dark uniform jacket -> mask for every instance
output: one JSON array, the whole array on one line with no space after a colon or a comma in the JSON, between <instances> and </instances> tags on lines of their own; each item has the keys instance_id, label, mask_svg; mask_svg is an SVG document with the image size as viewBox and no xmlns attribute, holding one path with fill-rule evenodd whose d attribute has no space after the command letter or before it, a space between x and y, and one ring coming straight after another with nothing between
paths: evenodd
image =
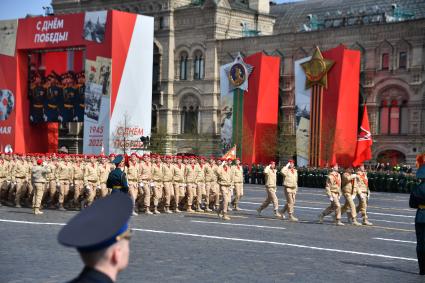
<instances>
[{"instance_id":1,"label":"dark uniform jacket","mask_svg":"<svg viewBox=\"0 0 425 283\"><path fill-rule=\"evenodd\" d=\"M113 283L112 279L105 274L94 269L93 268L85 267L78 277L69 282L70 283Z\"/></svg>"},{"instance_id":2,"label":"dark uniform jacket","mask_svg":"<svg viewBox=\"0 0 425 283\"><path fill-rule=\"evenodd\" d=\"M417 208L416 218L415 219L415 223L425 223L425 182L422 182L422 183L414 187L410 195L409 204L410 208ZM423 205L423 208L419 207Z\"/></svg>"},{"instance_id":3,"label":"dark uniform jacket","mask_svg":"<svg viewBox=\"0 0 425 283\"><path fill-rule=\"evenodd\" d=\"M127 193L129 189L126 174L119 168L115 168L114 170L110 172L106 183L108 188L121 190L123 192Z\"/></svg>"}]
</instances>

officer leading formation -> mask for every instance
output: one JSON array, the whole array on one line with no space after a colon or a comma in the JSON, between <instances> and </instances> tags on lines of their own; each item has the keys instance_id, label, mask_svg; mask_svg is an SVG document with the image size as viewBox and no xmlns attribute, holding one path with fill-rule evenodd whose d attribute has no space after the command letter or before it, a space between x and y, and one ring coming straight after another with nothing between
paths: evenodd
<instances>
[{"instance_id":1,"label":"officer leading formation","mask_svg":"<svg viewBox=\"0 0 425 283\"><path fill-rule=\"evenodd\" d=\"M293 160L276 169L275 161L264 167L253 165L250 173L237 159L232 161L214 157L176 156L164 156L149 154L141 156L134 153L128 157L111 155L107 156L55 154L48 155L36 154L0 154L0 202L17 207L22 205L31 206L35 214L42 214L42 208L65 210L69 209L78 210L91 206L95 198L103 198L114 192L121 192L129 195L133 204L132 215L142 213L146 215L166 213L194 212L203 213L214 212L223 220L230 220L229 210L238 211L240 202L244 195L243 184L252 181L265 185L266 199L257 210L259 215L268 205L272 203L275 217L285 219L287 213L289 221L297 222L295 215L295 205L299 182L305 182L298 173L306 168L296 168ZM357 167L355 173L352 168L347 168L341 176L336 163L326 176L324 185L330 204L319 216L319 224L329 214L334 213L335 225L343 226L341 218L346 211L348 222L354 225L361 225L356 219L359 212L363 219L362 225L372 225L367 216L367 206L370 195L370 182L364 166ZM283 185L283 192L286 202L282 210L279 210L277 190L279 185ZM342 207L340 202L342 196L345 202ZM357 197L358 206L354 205Z\"/></svg>"}]
</instances>

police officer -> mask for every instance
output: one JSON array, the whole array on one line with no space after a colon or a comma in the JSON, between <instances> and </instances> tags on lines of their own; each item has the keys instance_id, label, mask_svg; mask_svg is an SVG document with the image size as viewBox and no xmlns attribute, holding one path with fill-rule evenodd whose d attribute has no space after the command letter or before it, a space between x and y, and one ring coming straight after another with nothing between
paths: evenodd
<instances>
[{"instance_id":1,"label":"police officer","mask_svg":"<svg viewBox=\"0 0 425 283\"><path fill-rule=\"evenodd\" d=\"M92 206L82 211L75 216L63 227L59 233L58 238L59 243L68 247L73 247L77 249L84 264L84 268L77 278L74 279L70 282L95 282L99 283L108 282L116 282L118 273L127 267L129 259L129 241L131 237L131 232L128 225L133 208L132 202L127 194L117 193L96 201Z\"/></svg>"},{"instance_id":2,"label":"police officer","mask_svg":"<svg viewBox=\"0 0 425 283\"><path fill-rule=\"evenodd\" d=\"M112 189L111 193L121 192L127 194L129 190L129 188L127 178L125 172L124 174L125 161L122 155L117 155L111 163L115 164L115 169L110 172L106 183L107 188Z\"/></svg>"},{"instance_id":3,"label":"police officer","mask_svg":"<svg viewBox=\"0 0 425 283\"><path fill-rule=\"evenodd\" d=\"M419 275L425 275L425 153L417 156L417 164L419 168L416 173L416 176L420 183L412 189L410 196L409 204L411 208L416 208L417 210L415 220L415 228L417 241L417 245L416 249L419 267Z\"/></svg>"}]
</instances>

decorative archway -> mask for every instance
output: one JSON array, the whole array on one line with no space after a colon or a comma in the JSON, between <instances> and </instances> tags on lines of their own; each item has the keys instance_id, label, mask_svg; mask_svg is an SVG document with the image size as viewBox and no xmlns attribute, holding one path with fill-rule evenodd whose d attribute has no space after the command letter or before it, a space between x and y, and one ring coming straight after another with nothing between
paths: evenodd
<instances>
[{"instance_id":1,"label":"decorative archway","mask_svg":"<svg viewBox=\"0 0 425 283\"><path fill-rule=\"evenodd\" d=\"M378 154L377 161L377 162L382 163L388 163L392 166L396 165L397 164L401 164L406 162L406 155L401 152L397 150L391 149L382 151Z\"/></svg>"}]
</instances>

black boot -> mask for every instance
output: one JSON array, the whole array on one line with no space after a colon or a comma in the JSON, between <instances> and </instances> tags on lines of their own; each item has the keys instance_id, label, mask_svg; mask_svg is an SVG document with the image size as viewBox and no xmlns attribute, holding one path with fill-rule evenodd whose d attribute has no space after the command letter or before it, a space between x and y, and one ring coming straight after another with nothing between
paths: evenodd
<instances>
[{"instance_id":1,"label":"black boot","mask_svg":"<svg viewBox=\"0 0 425 283\"><path fill-rule=\"evenodd\" d=\"M419 274L421 275L425 275L425 252L423 251L417 251L417 255L419 268Z\"/></svg>"}]
</instances>

